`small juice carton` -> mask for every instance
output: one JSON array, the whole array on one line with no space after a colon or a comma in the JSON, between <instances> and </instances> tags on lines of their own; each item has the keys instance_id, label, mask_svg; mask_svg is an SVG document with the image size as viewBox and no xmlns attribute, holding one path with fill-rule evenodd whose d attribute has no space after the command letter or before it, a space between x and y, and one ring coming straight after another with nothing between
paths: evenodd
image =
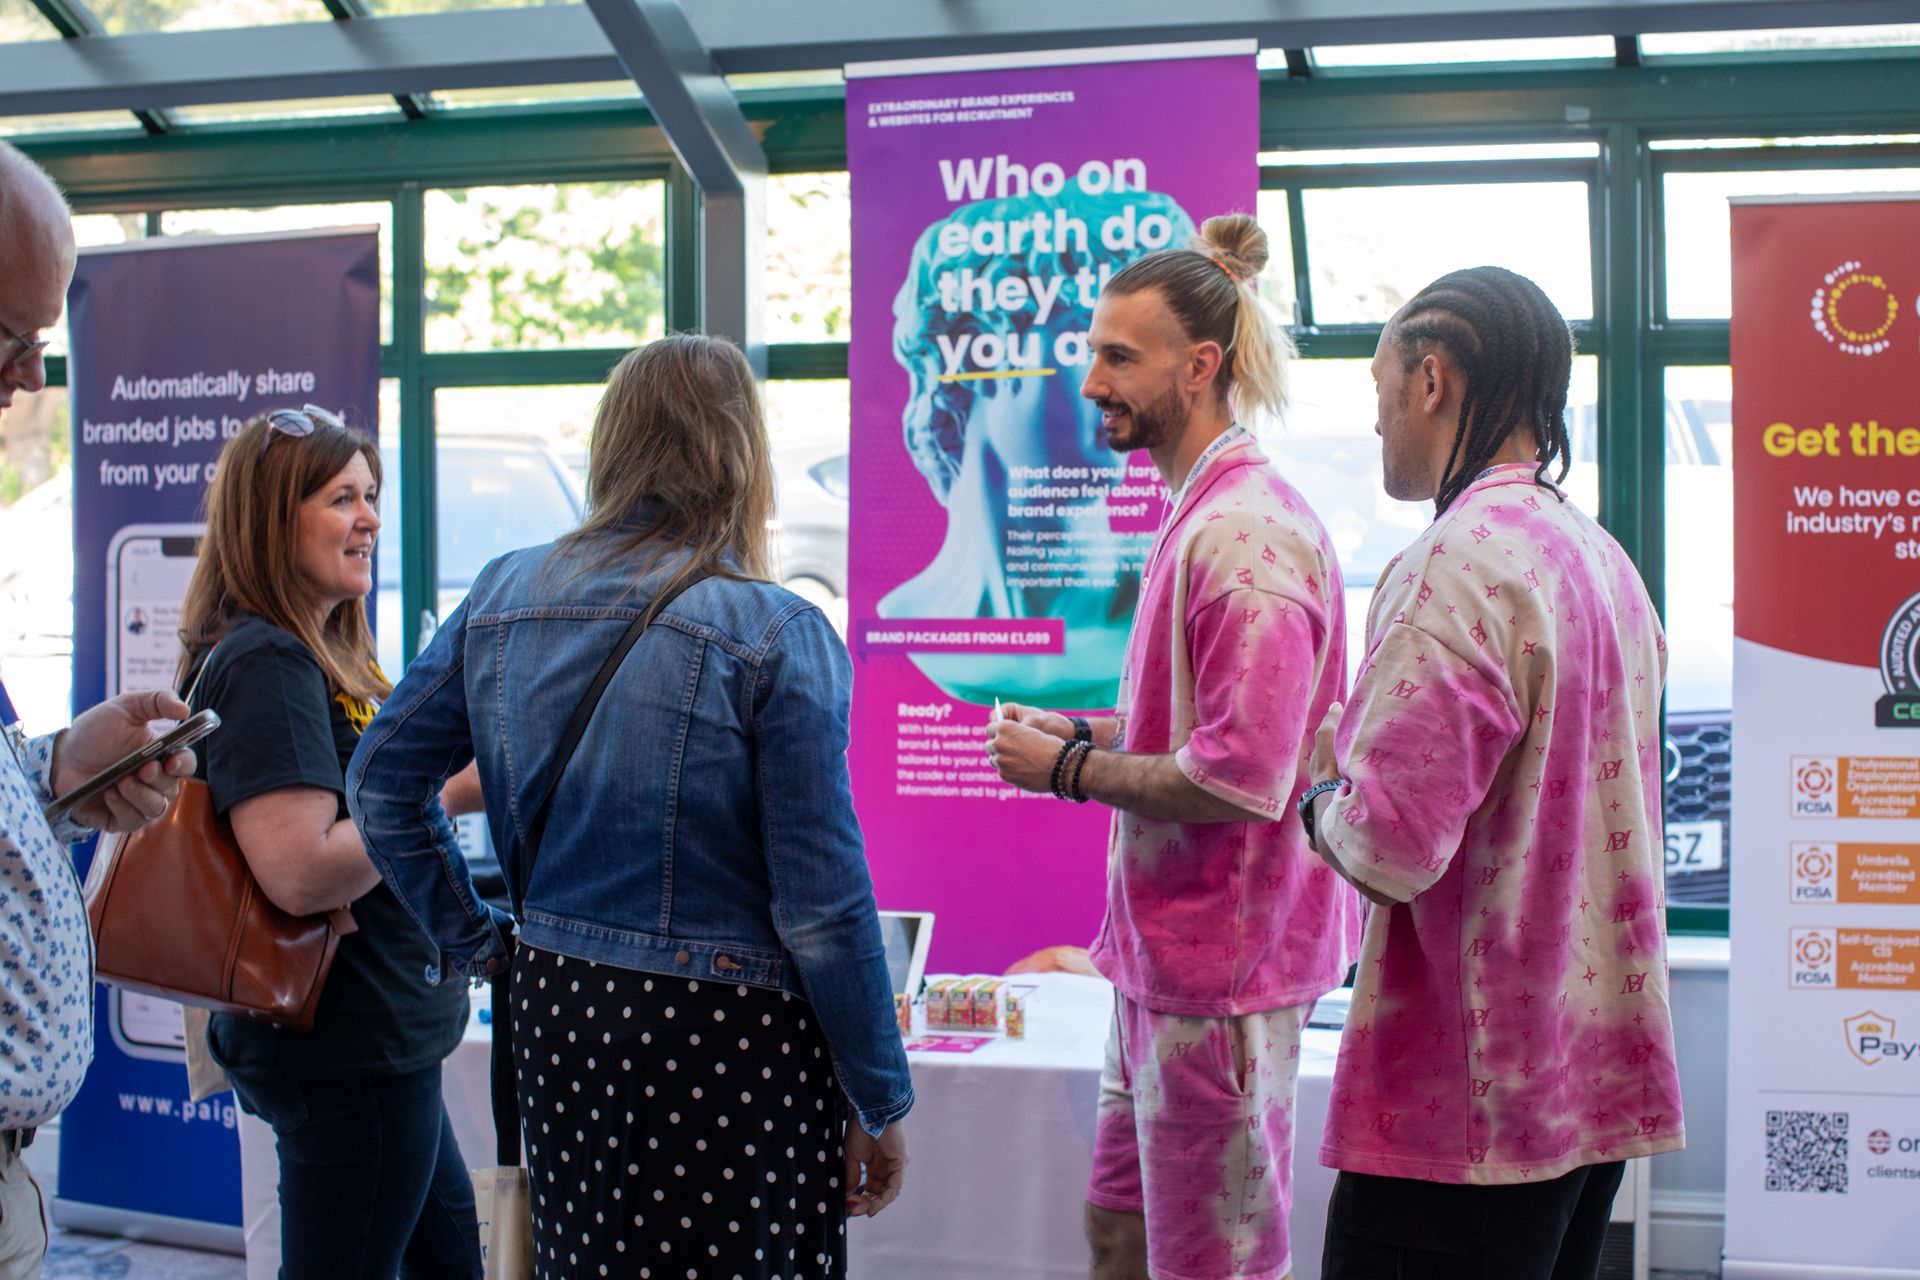
<instances>
[{"instance_id":1,"label":"small juice carton","mask_svg":"<svg viewBox=\"0 0 1920 1280\"><path fill-rule=\"evenodd\" d=\"M1033 985L1010 986L1005 997L1005 1033L1008 1039L1020 1040L1025 1038L1028 999L1037 988Z\"/></svg>"},{"instance_id":2,"label":"small juice carton","mask_svg":"<svg viewBox=\"0 0 1920 1280\"><path fill-rule=\"evenodd\" d=\"M983 980L978 977L971 977L960 980L949 992L950 1011L949 1016L949 1027L954 1030L970 1031L974 1029L972 999L973 989Z\"/></svg>"},{"instance_id":3,"label":"small juice carton","mask_svg":"<svg viewBox=\"0 0 1920 1280\"><path fill-rule=\"evenodd\" d=\"M1003 980L992 978L982 978L971 989L970 998L973 1030L996 1033L1000 1028L1000 1001L1007 985Z\"/></svg>"},{"instance_id":4,"label":"small juice carton","mask_svg":"<svg viewBox=\"0 0 1920 1280\"><path fill-rule=\"evenodd\" d=\"M925 987L926 1024L929 1030L945 1031L951 1027L951 991L961 980L952 974L928 978Z\"/></svg>"},{"instance_id":5,"label":"small juice carton","mask_svg":"<svg viewBox=\"0 0 1920 1280\"><path fill-rule=\"evenodd\" d=\"M910 1036L912 1032L912 999L907 993L896 993L894 998L897 1024L902 1036Z\"/></svg>"}]
</instances>

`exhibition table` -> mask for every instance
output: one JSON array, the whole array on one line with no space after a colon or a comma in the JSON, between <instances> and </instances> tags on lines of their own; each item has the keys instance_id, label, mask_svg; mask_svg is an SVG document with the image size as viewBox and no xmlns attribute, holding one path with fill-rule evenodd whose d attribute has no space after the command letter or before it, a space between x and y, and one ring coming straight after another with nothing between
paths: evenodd
<instances>
[{"instance_id":1,"label":"exhibition table","mask_svg":"<svg viewBox=\"0 0 1920 1280\"><path fill-rule=\"evenodd\" d=\"M917 1099L909 1124L911 1162L906 1193L881 1216L849 1224L851 1275L919 1280L974 1280L987 1274L1008 1280L1082 1280L1089 1266L1082 1221L1103 1050L1111 1011L1112 989L1103 979L1044 973L1021 979L1038 985L1030 1001L1025 1040L987 1039L975 1052L911 1052ZM1325 1211L1334 1175L1315 1159L1327 1107L1338 1032L1310 1029L1303 1047L1296 1118L1295 1199L1292 1222L1296 1280L1316 1280ZM490 1163L494 1146L488 1081L490 1028L478 1018L487 997L481 993L464 1040L445 1066L445 1097L460 1146L474 1166ZM273 1135L259 1120L241 1116L244 1226L249 1280L273 1280L280 1255Z\"/></svg>"}]
</instances>

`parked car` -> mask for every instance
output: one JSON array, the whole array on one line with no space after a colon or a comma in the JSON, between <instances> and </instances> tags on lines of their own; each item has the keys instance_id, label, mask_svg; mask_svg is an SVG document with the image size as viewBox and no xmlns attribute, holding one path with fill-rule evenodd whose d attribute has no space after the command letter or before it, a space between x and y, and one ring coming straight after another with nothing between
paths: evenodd
<instances>
[{"instance_id":1,"label":"parked car","mask_svg":"<svg viewBox=\"0 0 1920 1280\"><path fill-rule=\"evenodd\" d=\"M849 512L849 454L844 440L804 444L790 444L777 449L774 457L778 510L771 524L777 575L784 586L821 607L840 634L845 635Z\"/></svg>"},{"instance_id":2,"label":"parked car","mask_svg":"<svg viewBox=\"0 0 1920 1280\"><path fill-rule=\"evenodd\" d=\"M542 441L532 436L440 434L436 440L437 588L431 622L436 623L460 604L485 564L507 551L547 542L579 524L584 504L583 490L574 472ZM377 547L378 588L375 605L376 640L383 669L396 677L401 669L401 615L397 485L389 485L382 495L384 534ZM505 885L483 813L459 819L460 843L481 894L503 900ZM423 625L422 644L431 630Z\"/></svg>"}]
</instances>

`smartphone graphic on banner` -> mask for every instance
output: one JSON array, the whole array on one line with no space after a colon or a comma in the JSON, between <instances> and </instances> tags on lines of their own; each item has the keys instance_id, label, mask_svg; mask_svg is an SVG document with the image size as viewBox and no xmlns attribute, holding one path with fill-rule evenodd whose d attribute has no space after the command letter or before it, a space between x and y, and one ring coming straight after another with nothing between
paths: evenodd
<instances>
[{"instance_id":1,"label":"smartphone graphic on banner","mask_svg":"<svg viewBox=\"0 0 1920 1280\"><path fill-rule=\"evenodd\" d=\"M122 527L111 540L108 552L107 593L106 696L134 690L175 687L181 650L179 632L183 602L197 559L204 524L139 524ZM181 1005L156 997L109 987L109 1022L115 1042L128 1056L181 1063L185 1056Z\"/></svg>"}]
</instances>

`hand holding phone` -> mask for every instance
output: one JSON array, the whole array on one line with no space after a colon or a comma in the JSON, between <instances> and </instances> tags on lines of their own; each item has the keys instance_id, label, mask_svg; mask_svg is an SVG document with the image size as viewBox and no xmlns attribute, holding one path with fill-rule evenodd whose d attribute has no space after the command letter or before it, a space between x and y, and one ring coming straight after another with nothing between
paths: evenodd
<instances>
[{"instance_id":1,"label":"hand holding phone","mask_svg":"<svg viewBox=\"0 0 1920 1280\"><path fill-rule=\"evenodd\" d=\"M219 727L220 718L210 709L198 713L111 764L49 803L43 810L49 823L56 823L99 799L120 782L151 762L164 761L202 739Z\"/></svg>"}]
</instances>

